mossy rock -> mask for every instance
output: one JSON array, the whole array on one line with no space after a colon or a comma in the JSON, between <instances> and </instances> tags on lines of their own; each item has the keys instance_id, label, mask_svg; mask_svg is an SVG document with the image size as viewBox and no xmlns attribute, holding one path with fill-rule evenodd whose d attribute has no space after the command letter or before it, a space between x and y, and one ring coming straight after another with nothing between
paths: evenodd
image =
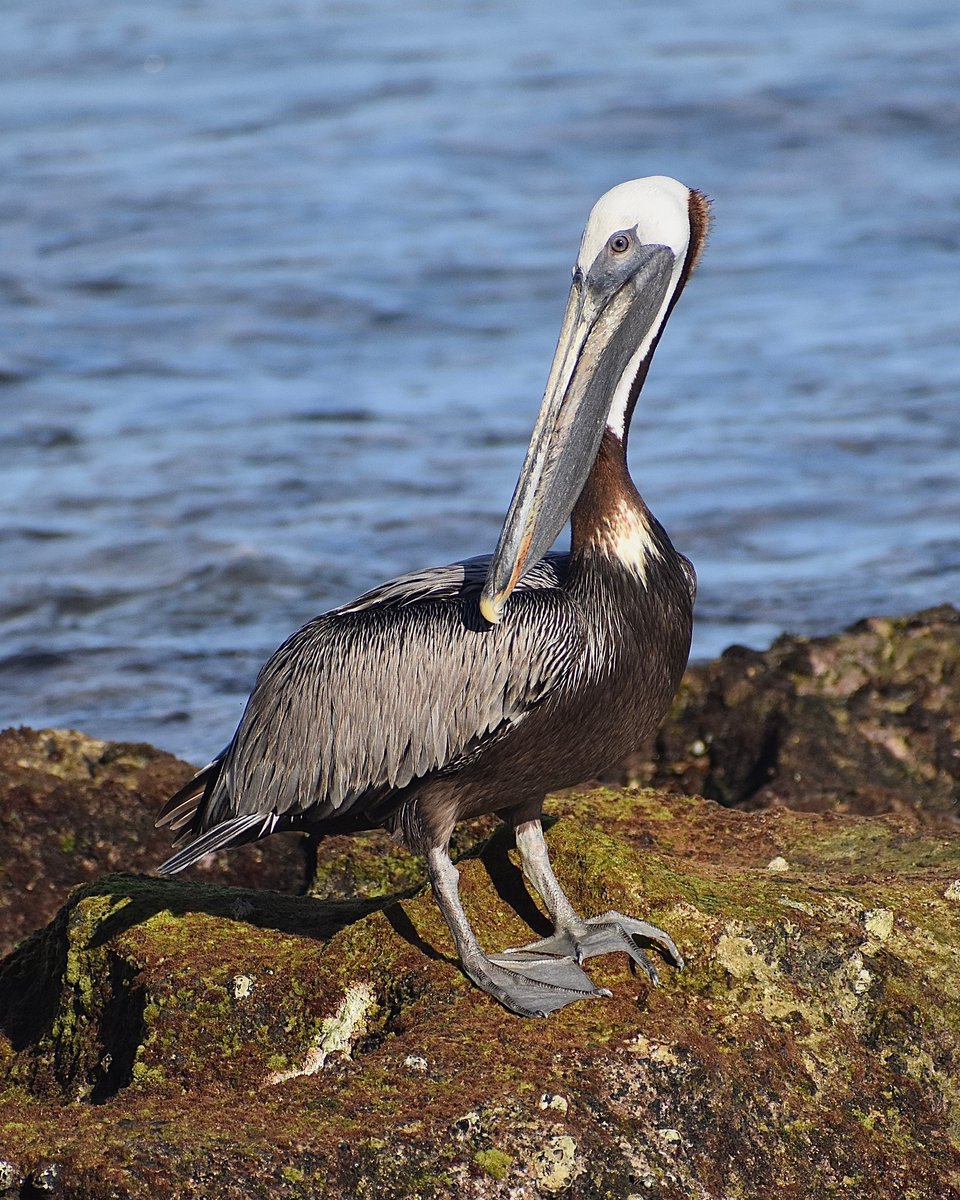
<instances>
[{"instance_id":1,"label":"mossy rock","mask_svg":"<svg viewBox=\"0 0 960 1200\"><path fill-rule=\"evenodd\" d=\"M756 808L782 804L811 811L852 812L863 816L895 811L910 812L931 826L957 832L960 772L960 612L949 604L901 617L864 619L840 634L827 637L781 636L764 652L734 645L716 660L690 667L662 730L623 766L610 771L610 780L651 784L682 793L696 792L732 806Z\"/></svg>"},{"instance_id":2,"label":"mossy rock","mask_svg":"<svg viewBox=\"0 0 960 1200\"><path fill-rule=\"evenodd\" d=\"M18 728L0 731L0 953L6 953L22 938L54 917L73 887L117 870L152 870L170 853L170 832L153 828L160 805L193 774L194 768L149 745L105 742L71 730ZM301 838L289 836L242 848L237 855L209 858L194 870L194 877L214 882L299 892L304 886L305 864Z\"/></svg>"},{"instance_id":3,"label":"mossy rock","mask_svg":"<svg viewBox=\"0 0 960 1200\"><path fill-rule=\"evenodd\" d=\"M624 955L589 961L588 973L614 993L536 1021L514 1018L467 982L453 960L449 937L430 894L338 902L117 874L80 887L49 926L24 942L0 967L0 1052L7 1082L0 1109L0 1151L14 1189L86 1200L133 1197L523 1197L700 1198L960 1197L960 845L926 832L912 819L730 811L710 802L651 791L599 790L556 800L558 819L548 833L558 875L585 914L614 907L651 919L674 933L690 965L681 975L665 967L659 990L630 972ZM461 863L464 903L483 943L493 950L545 931L503 833Z\"/></svg>"}]
</instances>

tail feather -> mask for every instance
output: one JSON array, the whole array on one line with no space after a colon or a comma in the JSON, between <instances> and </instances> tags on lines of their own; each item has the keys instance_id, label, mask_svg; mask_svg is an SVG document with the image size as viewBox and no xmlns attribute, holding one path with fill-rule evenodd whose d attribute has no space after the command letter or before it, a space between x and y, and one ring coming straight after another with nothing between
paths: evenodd
<instances>
[{"instance_id":1,"label":"tail feather","mask_svg":"<svg viewBox=\"0 0 960 1200\"><path fill-rule=\"evenodd\" d=\"M277 823L277 815L271 812L266 814L260 813L245 814L220 823L200 835L167 860L156 871L161 876L172 875L191 865L205 855L230 846L234 846L257 840L273 831ZM257 832L251 832L258 826Z\"/></svg>"},{"instance_id":2,"label":"tail feather","mask_svg":"<svg viewBox=\"0 0 960 1200\"><path fill-rule=\"evenodd\" d=\"M156 818L155 827L159 828L167 826L174 831L180 830L194 819L201 802L208 790L219 774L222 761L222 755L204 767L175 793L164 805Z\"/></svg>"}]
</instances>

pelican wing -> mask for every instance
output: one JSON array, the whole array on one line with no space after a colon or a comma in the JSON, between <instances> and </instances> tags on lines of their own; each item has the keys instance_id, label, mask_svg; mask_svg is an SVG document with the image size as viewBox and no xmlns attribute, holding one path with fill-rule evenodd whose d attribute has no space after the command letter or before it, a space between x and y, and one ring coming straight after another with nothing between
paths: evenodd
<instances>
[{"instance_id":1,"label":"pelican wing","mask_svg":"<svg viewBox=\"0 0 960 1200\"><path fill-rule=\"evenodd\" d=\"M479 596L488 572L491 555L480 555L440 567L430 568L403 575L375 587L353 601L334 610L335 613L348 613L377 608L401 607L429 599L458 598L467 602ZM537 591L561 587L566 578L569 555L552 551L538 561L525 575L521 585L523 589Z\"/></svg>"},{"instance_id":2,"label":"pelican wing","mask_svg":"<svg viewBox=\"0 0 960 1200\"><path fill-rule=\"evenodd\" d=\"M578 607L560 588L566 569L566 555L551 555L529 573L516 590L503 621L492 628L479 616L478 601L489 560L483 557L396 579L308 623L280 647L261 671L236 734L227 749L168 803L157 822L182 830L191 843L163 868L168 874L194 860L193 845L207 850L256 838L306 815L311 825L364 809L424 776L462 762L503 729L520 720L575 671L583 653L587 631ZM210 835L219 826L226 840Z\"/></svg>"}]
</instances>

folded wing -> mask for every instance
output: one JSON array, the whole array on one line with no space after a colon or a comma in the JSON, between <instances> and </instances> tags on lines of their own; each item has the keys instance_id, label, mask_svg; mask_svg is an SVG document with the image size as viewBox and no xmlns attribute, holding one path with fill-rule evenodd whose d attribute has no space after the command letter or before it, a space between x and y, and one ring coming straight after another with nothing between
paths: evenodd
<instances>
[{"instance_id":1,"label":"folded wing","mask_svg":"<svg viewBox=\"0 0 960 1200\"><path fill-rule=\"evenodd\" d=\"M561 590L567 555L549 555L530 572L515 592L504 620L492 628L479 616L478 601L489 559L480 558L398 578L308 623L281 646L260 673L235 736L226 750L168 802L156 822L181 831L185 848L162 866L161 873L173 873L209 851L259 838L277 828L339 820L376 806L378 813L389 811L389 795L482 751L484 744L518 721L576 673L586 640L585 624L574 602Z\"/></svg>"}]
</instances>

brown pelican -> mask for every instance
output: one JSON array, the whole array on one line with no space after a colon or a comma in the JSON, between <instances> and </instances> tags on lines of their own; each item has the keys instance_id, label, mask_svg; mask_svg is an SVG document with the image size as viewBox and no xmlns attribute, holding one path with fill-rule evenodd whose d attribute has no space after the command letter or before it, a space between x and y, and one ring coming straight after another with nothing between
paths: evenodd
<instances>
[{"instance_id":1,"label":"brown pelican","mask_svg":"<svg viewBox=\"0 0 960 1200\"><path fill-rule=\"evenodd\" d=\"M236 732L226 749L165 805L156 822L178 832L182 848L160 867L161 874L175 873L208 853L293 828L331 834L385 826L424 856L434 894L452 933L465 974L509 1009L521 1015L544 1015L582 997L602 995L580 966L590 956L625 950L655 983L657 972L641 946L652 946L679 968L683 960L669 935L648 923L611 912L585 921L572 907L551 869L540 820L545 792L584 780L630 751L659 723L679 683L689 651L696 576L644 503L627 472L626 445L631 415L664 325L698 258L707 229L707 199L670 178L654 177L620 184L597 201L586 226L543 403L495 554L397 578L311 621L285 642L262 669ZM539 942L491 956L484 953L465 915L448 846L455 822L493 812L513 826L524 873L548 910L555 932ZM570 553L546 553L571 516Z\"/></svg>"}]
</instances>

